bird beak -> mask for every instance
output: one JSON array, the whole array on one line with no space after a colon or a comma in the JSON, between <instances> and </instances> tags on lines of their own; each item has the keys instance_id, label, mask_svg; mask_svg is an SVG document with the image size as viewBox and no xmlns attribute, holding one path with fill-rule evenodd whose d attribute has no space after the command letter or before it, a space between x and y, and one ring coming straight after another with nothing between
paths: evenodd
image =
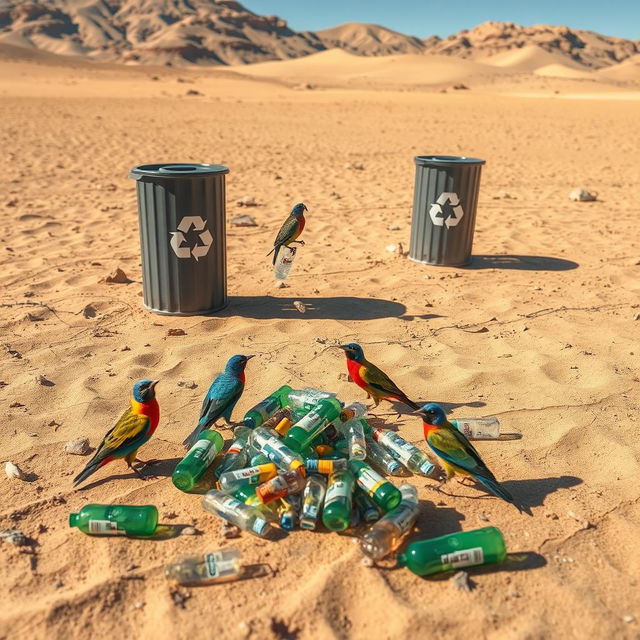
<instances>
[{"instance_id":1,"label":"bird beak","mask_svg":"<svg viewBox=\"0 0 640 640\"><path fill-rule=\"evenodd\" d=\"M416 410L409 413L412 415L424 415L421 409Z\"/></svg>"},{"instance_id":2,"label":"bird beak","mask_svg":"<svg viewBox=\"0 0 640 640\"><path fill-rule=\"evenodd\" d=\"M253 355L251 355L245 356L245 357L247 361L256 356L255 355L254 353Z\"/></svg>"},{"instance_id":3,"label":"bird beak","mask_svg":"<svg viewBox=\"0 0 640 640\"><path fill-rule=\"evenodd\" d=\"M150 388L153 389L155 389L155 387L159 382L159 380L154 380L156 381L152 381L151 385L150 383Z\"/></svg>"},{"instance_id":4,"label":"bird beak","mask_svg":"<svg viewBox=\"0 0 640 640\"><path fill-rule=\"evenodd\" d=\"M335 348L340 348L338 349L346 350L347 348L347 346L345 345L336 345Z\"/></svg>"}]
</instances>

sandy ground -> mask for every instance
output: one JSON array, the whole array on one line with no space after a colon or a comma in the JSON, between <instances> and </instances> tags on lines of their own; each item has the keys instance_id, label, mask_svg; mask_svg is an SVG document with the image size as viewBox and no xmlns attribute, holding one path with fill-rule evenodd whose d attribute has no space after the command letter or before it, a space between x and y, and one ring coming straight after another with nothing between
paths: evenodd
<instances>
[{"instance_id":1,"label":"sandy ground","mask_svg":"<svg viewBox=\"0 0 640 640\"><path fill-rule=\"evenodd\" d=\"M640 638L640 517L638 413L640 185L637 166L638 98L589 81L519 76L508 91L553 96L554 100L516 97L486 89L450 92L337 89L297 91L275 81L242 79L231 73L93 67L5 61L0 62L0 208L6 225L0 241L2 342L1 437L3 455L29 474L26 482L1 478L0 529L21 529L33 542L21 549L0 542L5 589L0 608L0 637L5 638L294 638ZM197 496L179 493L168 480L210 381L232 353L255 353L235 418L281 383L329 387L347 401L364 399L364 393L338 375L346 372L342 356L325 345L353 339L414 398L442 402L453 417L495 415L521 440L479 443L477 448L508 489L532 509L533 518L470 487L451 485L446 496L434 493L432 481L412 477L424 506L413 539L493 524L503 531L513 558L502 566L472 571L473 592L459 592L446 580L423 580L404 570L366 569L350 536L297 532L274 544L244 534L237 542L248 563L267 563L273 576L186 591L183 606L176 604L162 573L164 563L185 552L212 550L224 544L218 520L202 511ZM257 229L228 228L230 307L214 318L170 318L142 311L135 191L127 170L136 164L163 161L200 161L228 163L228 216L241 212L235 201L254 195ZM408 246L415 154L464 154L485 157L473 265L466 269L431 269L384 250L392 242ZM140 455L161 459L155 480L141 481L118 462L100 471L80 491L71 490L71 480L87 459L63 454L64 442L85 435L94 447L126 406L132 381L144 377L160 378L161 425ZM67 526L68 513L90 503L157 504L164 525L195 525L203 534L149 541L87 537ZM276 289L266 253L291 204L303 200L311 212L288 289ZM377 419L421 444L420 422L408 415L395 422L384 410ZM569 202L568 191L581 185L599 192L598 203ZM134 282L111 286L100 281L119 266ZM310 305L303 316L291 304L297 299ZM562 93L591 95L583 100L562 100ZM185 337L167 336L169 328L183 328ZM183 379L197 382L195 390L177 386ZM364 170L346 169L345 163L363 163ZM87 304L96 310L94 317L83 317ZM619 99L602 99L610 89Z\"/></svg>"}]
</instances>

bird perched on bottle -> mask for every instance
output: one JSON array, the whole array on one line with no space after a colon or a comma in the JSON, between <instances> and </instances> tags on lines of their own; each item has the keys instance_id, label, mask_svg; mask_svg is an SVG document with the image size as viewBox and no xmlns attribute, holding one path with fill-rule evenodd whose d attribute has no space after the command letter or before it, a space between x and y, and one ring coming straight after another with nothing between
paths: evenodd
<instances>
[{"instance_id":1,"label":"bird perched on bottle","mask_svg":"<svg viewBox=\"0 0 640 640\"><path fill-rule=\"evenodd\" d=\"M305 224L304 211L309 211L304 203L297 203L293 208L291 212L283 224L274 242L274 248L267 255L267 256L274 252L273 263L275 265L279 251L282 246L288 246L295 242L304 245L304 241L297 239L303 231Z\"/></svg>"},{"instance_id":2,"label":"bird perched on bottle","mask_svg":"<svg viewBox=\"0 0 640 640\"><path fill-rule=\"evenodd\" d=\"M137 450L150 439L158 426L160 414L159 405L155 397L155 387L159 381L141 380L134 384L129 407L123 414L112 429L107 432L98 448L81 473L74 478L73 485L77 485L86 479L97 470L116 459L124 459L130 469L145 479L138 469L133 467L134 462L141 462L146 465L151 463L141 461L136 458Z\"/></svg>"},{"instance_id":3,"label":"bird perched on bottle","mask_svg":"<svg viewBox=\"0 0 640 640\"><path fill-rule=\"evenodd\" d=\"M386 374L373 364L366 360L362 347L356 342L338 346L345 352L347 360L347 366L350 377L355 383L366 391L369 397L373 398L376 408L382 399L389 401L397 400L414 409L419 409L418 405L407 397L399 388Z\"/></svg>"},{"instance_id":4,"label":"bird perched on bottle","mask_svg":"<svg viewBox=\"0 0 640 640\"><path fill-rule=\"evenodd\" d=\"M200 433L214 424L219 418L224 418L227 424L230 424L232 411L243 393L245 382L245 366L254 355L234 355L228 361L223 372L216 377L210 387L205 397L201 409L200 416L197 426L183 442L186 447L190 447L197 442Z\"/></svg>"},{"instance_id":5,"label":"bird perched on bottle","mask_svg":"<svg viewBox=\"0 0 640 640\"><path fill-rule=\"evenodd\" d=\"M457 475L463 478L470 476L485 487L492 494L514 505L520 511L524 510L516 502L512 495L500 484L481 458L479 454L463 433L459 431L447 420L446 415L441 406L435 403L428 403L413 413L422 416L424 435L427 443L439 460L445 472L447 480Z\"/></svg>"}]
</instances>

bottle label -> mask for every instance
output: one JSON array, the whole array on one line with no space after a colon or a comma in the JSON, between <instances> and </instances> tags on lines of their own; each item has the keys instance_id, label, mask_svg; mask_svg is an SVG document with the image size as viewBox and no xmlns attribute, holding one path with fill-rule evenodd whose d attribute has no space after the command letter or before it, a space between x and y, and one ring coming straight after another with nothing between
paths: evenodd
<instances>
[{"instance_id":1,"label":"bottle label","mask_svg":"<svg viewBox=\"0 0 640 640\"><path fill-rule=\"evenodd\" d=\"M126 531L118 529L117 523L107 520L89 520L88 525L89 534L126 535Z\"/></svg>"},{"instance_id":2,"label":"bottle label","mask_svg":"<svg viewBox=\"0 0 640 640\"><path fill-rule=\"evenodd\" d=\"M231 472L233 475L232 477L239 480L249 478L251 482L255 476L259 476L260 472L260 466L254 466L243 469L241 469Z\"/></svg>"},{"instance_id":3,"label":"bottle label","mask_svg":"<svg viewBox=\"0 0 640 640\"><path fill-rule=\"evenodd\" d=\"M205 555L205 560L207 571L207 577L211 578L215 578L219 573L218 566L222 559L222 554L218 552L214 552Z\"/></svg>"},{"instance_id":4,"label":"bottle label","mask_svg":"<svg viewBox=\"0 0 640 640\"><path fill-rule=\"evenodd\" d=\"M204 466L209 466L213 461L217 453L217 449L211 441L205 439L201 439L196 442L188 452L185 457L190 457L195 462Z\"/></svg>"},{"instance_id":5,"label":"bottle label","mask_svg":"<svg viewBox=\"0 0 640 640\"><path fill-rule=\"evenodd\" d=\"M441 555L441 564L450 564L452 568L458 568L483 564L484 558L484 553L482 547L477 547Z\"/></svg>"},{"instance_id":6,"label":"bottle label","mask_svg":"<svg viewBox=\"0 0 640 640\"><path fill-rule=\"evenodd\" d=\"M318 512L318 506L315 504L305 504L303 510L302 516L306 518L312 519L316 519Z\"/></svg>"},{"instance_id":7,"label":"bottle label","mask_svg":"<svg viewBox=\"0 0 640 640\"><path fill-rule=\"evenodd\" d=\"M406 463L416 451L420 451L414 445L408 442L401 437L390 431L388 431L379 436L379 441L380 441L389 448L391 454L397 459L404 463Z\"/></svg>"},{"instance_id":8,"label":"bottle label","mask_svg":"<svg viewBox=\"0 0 640 640\"><path fill-rule=\"evenodd\" d=\"M469 422L466 421L456 420L456 428L468 438L473 437L473 430Z\"/></svg>"},{"instance_id":9,"label":"bottle label","mask_svg":"<svg viewBox=\"0 0 640 640\"><path fill-rule=\"evenodd\" d=\"M324 422L326 421L326 418L316 411L312 410L305 416L295 424L293 428L298 427L304 431L308 433L312 432L314 430Z\"/></svg>"},{"instance_id":10,"label":"bottle label","mask_svg":"<svg viewBox=\"0 0 640 640\"><path fill-rule=\"evenodd\" d=\"M325 507L333 502L340 500L347 497L349 492L347 484L344 480L337 480L339 481L332 482L327 490L325 501Z\"/></svg>"},{"instance_id":11,"label":"bottle label","mask_svg":"<svg viewBox=\"0 0 640 640\"><path fill-rule=\"evenodd\" d=\"M379 487L386 481L372 469L364 468L359 472L357 480L359 485L372 496L373 496Z\"/></svg>"}]
</instances>

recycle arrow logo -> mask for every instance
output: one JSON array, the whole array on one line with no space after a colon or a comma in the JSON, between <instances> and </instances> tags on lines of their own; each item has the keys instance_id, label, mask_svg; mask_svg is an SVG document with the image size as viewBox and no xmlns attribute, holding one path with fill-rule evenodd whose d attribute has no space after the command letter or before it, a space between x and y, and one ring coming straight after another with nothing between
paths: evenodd
<instances>
[{"instance_id":1,"label":"recycle arrow logo","mask_svg":"<svg viewBox=\"0 0 640 640\"><path fill-rule=\"evenodd\" d=\"M175 232L170 232L171 236L170 244L174 252L178 258L188 258L192 257L197 261L202 257L206 256L212 244L213 238L208 229L205 229L206 221L199 216L184 216L180 222ZM197 244L192 247L182 245L187 242L184 234L189 232L192 228L196 231L199 231L199 239L202 244Z\"/></svg>"},{"instance_id":2,"label":"recycle arrow logo","mask_svg":"<svg viewBox=\"0 0 640 640\"><path fill-rule=\"evenodd\" d=\"M441 226L445 225L449 228L458 224L464 215L464 211L460 203L458 195L453 192L443 192L431 206L429 210L429 214L433 224L436 226ZM447 212L442 208L446 206Z\"/></svg>"}]
</instances>

